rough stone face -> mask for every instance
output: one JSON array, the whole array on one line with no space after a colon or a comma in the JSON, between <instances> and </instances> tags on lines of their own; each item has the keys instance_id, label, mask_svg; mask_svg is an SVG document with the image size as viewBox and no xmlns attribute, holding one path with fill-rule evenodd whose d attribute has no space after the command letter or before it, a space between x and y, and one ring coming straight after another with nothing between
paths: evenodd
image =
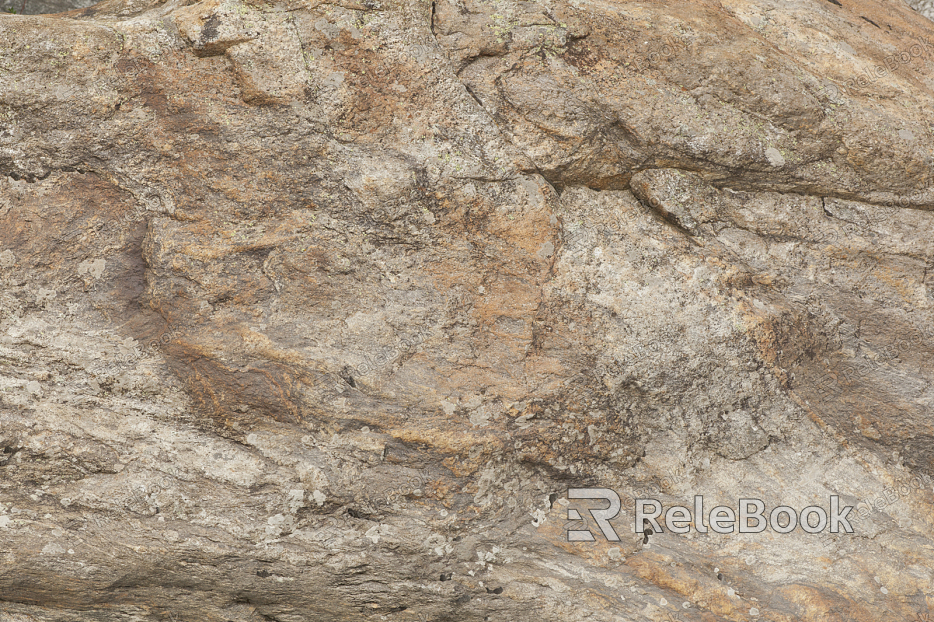
<instances>
[{"instance_id":1,"label":"rough stone face","mask_svg":"<svg viewBox=\"0 0 934 622\"><path fill-rule=\"evenodd\" d=\"M934 613L934 168L934 25L900 0L621 2L470 0L280 0L275 2L107 0L54 17L0 15L0 619L15 621L645 620L722 621L925 620ZM708 508L752 497L771 507L827 506L830 494L857 508L854 535L634 533L634 498L691 506L699 494ZM568 519L598 505L568 498L568 488L612 488L623 500L612 543L593 522ZM568 542L568 529L593 531L595 542Z\"/></svg>"}]
</instances>

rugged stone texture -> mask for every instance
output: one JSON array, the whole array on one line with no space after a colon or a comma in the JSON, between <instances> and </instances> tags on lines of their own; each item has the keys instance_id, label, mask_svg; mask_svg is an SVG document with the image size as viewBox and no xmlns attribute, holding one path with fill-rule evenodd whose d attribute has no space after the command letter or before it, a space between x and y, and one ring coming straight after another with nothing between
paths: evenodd
<instances>
[{"instance_id":1,"label":"rugged stone texture","mask_svg":"<svg viewBox=\"0 0 934 622\"><path fill-rule=\"evenodd\" d=\"M934 127L934 26L899 0L665 3L287 0L281 2L108 0L56 17L0 16L0 617L11 620L422 620L918 620L934 609L933 453ZM711 506L759 496L770 507L826 505L829 494L870 507L852 535L711 534L633 534L633 497L689 504L698 493ZM590 507L565 498L568 487L610 487L623 497L619 542L567 542L568 509Z\"/></svg>"},{"instance_id":2,"label":"rugged stone texture","mask_svg":"<svg viewBox=\"0 0 934 622\"><path fill-rule=\"evenodd\" d=\"M929 19L934 18L934 3L930 0L909 0L908 4L917 11Z\"/></svg>"},{"instance_id":3,"label":"rugged stone texture","mask_svg":"<svg viewBox=\"0 0 934 622\"><path fill-rule=\"evenodd\" d=\"M27 15L52 14L90 7L94 4L94 0L24 0L0 0L0 12Z\"/></svg>"}]
</instances>

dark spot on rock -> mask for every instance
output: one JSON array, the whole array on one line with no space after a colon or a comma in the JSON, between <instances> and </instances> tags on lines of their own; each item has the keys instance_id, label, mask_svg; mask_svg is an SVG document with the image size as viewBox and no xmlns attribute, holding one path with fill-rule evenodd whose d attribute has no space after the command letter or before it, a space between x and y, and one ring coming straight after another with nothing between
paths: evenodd
<instances>
[{"instance_id":1,"label":"dark spot on rock","mask_svg":"<svg viewBox=\"0 0 934 622\"><path fill-rule=\"evenodd\" d=\"M267 578L273 574L265 570L261 570L256 572L256 576L263 578Z\"/></svg>"},{"instance_id":2,"label":"dark spot on rock","mask_svg":"<svg viewBox=\"0 0 934 622\"><path fill-rule=\"evenodd\" d=\"M0 457L0 466L5 466L15 454L22 449L10 446L4 446L2 449L2 457Z\"/></svg>"},{"instance_id":3,"label":"dark spot on rock","mask_svg":"<svg viewBox=\"0 0 934 622\"><path fill-rule=\"evenodd\" d=\"M245 255L252 257L261 262L265 262L268 258L272 250L272 247L264 247L262 248L255 248L248 250L244 251Z\"/></svg>"},{"instance_id":4,"label":"dark spot on rock","mask_svg":"<svg viewBox=\"0 0 934 622\"><path fill-rule=\"evenodd\" d=\"M466 594L459 596L455 601L455 605L463 605L470 601L470 595Z\"/></svg>"},{"instance_id":5,"label":"dark spot on rock","mask_svg":"<svg viewBox=\"0 0 934 622\"><path fill-rule=\"evenodd\" d=\"M724 580L723 579L723 577L722 573L718 573L717 575L717 579L720 581Z\"/></svg>"},{"instance_id":6,"label":"dark spot on rock","mask_svg":"<svg viewBox=\"0 0 934 622\"><path fill-rule=\"evenodd\" d=\"M440 576L440 581L443 581L442 582L451 580L452 578L453 573L449 572L447 573L442 573Z\"/></svg>"},{"instance_id":7,"label":"dark spot on rock","mask_svg":"<svg viewBox=\"0 0 934 622\"><path fill-rule=\"evenodd\" d=\"M549 503L550 507L553 507L559 495L556 493L551 493L548 498L549 498Z\"/></svg>"},{"instance_id":8,"label":"dark spot on rock","mask_svg":"<svg viewBox=\"0 0 934 622\"><path fill-rule=\"evenodd\" d=\"M503 587L498 587L494 589L486 588L487 593L496 594L498 595L503 593L504 589Z\"/></svg>"},{"instance_id":9,"label":"dark spot on rock","mask_svg":"<svg viewBox=\"0 0 934 622\"><path fill-rule=\"evenodd\" d=\"M654 532L652 529L648 520L644 519L643 524L643 531L644 535L643 540L643 544L647 544L649 540L649 536L653 534Z\"/></svg>"},{"instance_id":10,"label":"dark spot on rock","mask_svg":"<svg viewBox=\"0 0 934 622\"><path fill-rule=\"evenodd\" d=\"M875 26L881 29L881 27L873 21L870 19L864 16L861 16L861 20L862 19Z\"/></svg>"},{"instance_id":11,"label":"dark spot on rock","mask_svg":"<svg viewBox=\"0 0 934 622\"><path fill-rule=\"evenodd\" d=\"M842 7L842 4L837 0L827 0L830 2L835 5Z\"/></svg>"},{"instance_id":12,"label":"dark spot on rock","mask_svg":"<svg viewBox=\"0 0 934 622\"><path fill-rule=\"evenodd\" d=\"M220 24L220 20L216 14L214 14L205 22L201 32L201 41L204 42L216 39L218 35L218 27Z\"/></svg>"}]
</instances>

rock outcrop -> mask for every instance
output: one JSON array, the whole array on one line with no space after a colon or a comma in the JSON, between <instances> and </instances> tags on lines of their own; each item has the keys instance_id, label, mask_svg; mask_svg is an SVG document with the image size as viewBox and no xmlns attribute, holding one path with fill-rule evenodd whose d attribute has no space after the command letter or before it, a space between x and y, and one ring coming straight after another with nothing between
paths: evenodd
<instances>
[{"instance_id":1,"label":"rock outcrop","mask_svg":"<svg viewBox=\"0 0 934 622\"><path fill-rule=\"evenodd\" d=\"M645 620L722 621L926 620L934 608L934 85L934 25L900 0L619 2L474 0L107 1L55 16L0 15L0 619L15 621ZM825 507L831 494L853 509L854 534L806 533L635 533L634 498L691 506L697 494L711 507L756 497L768 506ZM567 497L573 488L606 488L619 493L618 541L608 541L586 510L600 505ZM569 541L568 531L595 533L594 542Z\"/></svg>"}]
</instances>

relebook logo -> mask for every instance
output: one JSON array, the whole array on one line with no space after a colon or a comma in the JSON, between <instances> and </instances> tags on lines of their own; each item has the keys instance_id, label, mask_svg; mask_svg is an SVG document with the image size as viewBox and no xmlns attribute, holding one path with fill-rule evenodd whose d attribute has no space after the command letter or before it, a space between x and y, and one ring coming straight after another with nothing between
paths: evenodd
<instances>
[{"instance_id":1,"label":"relebook logo","mask_svg":"<svg viewBox=\"0 0 934 622\"><path fill-rule=\"evenodd\" d=\"M798 526L807 533L816 534L828 528L831 533L853 533L853 529L847 518L853 506L840 507L839 497L835 495L829 496L829 511L817 506L808 506L797 512L794 508L782 505L771 509L766 518L766 506L763 501L753 498L740 498L735 511L730 506L714 506L705 517L703 495L696 495L692 509L684 506L670 506L664 513L664 529L658 522L664 511L659 500L640 498L635 499L635 531L639 534L664 533L665 529L677 534L686 534L693 528L698 533L714 532L720 534L745 533L760 533L769 528L775 532L783 534L791 532ZM609 502L609 506L602 509L589 509L590 515L608 541L621 541L610 522L621 510L620 498L614 491L604 488L568 489L568 500L580 499L601 500ZM569 542L595 541L594 535L587 529L569 529L566 536ZM568 520L584 520L577 509L568 509Z\"/></svg>"}]
</instances>

